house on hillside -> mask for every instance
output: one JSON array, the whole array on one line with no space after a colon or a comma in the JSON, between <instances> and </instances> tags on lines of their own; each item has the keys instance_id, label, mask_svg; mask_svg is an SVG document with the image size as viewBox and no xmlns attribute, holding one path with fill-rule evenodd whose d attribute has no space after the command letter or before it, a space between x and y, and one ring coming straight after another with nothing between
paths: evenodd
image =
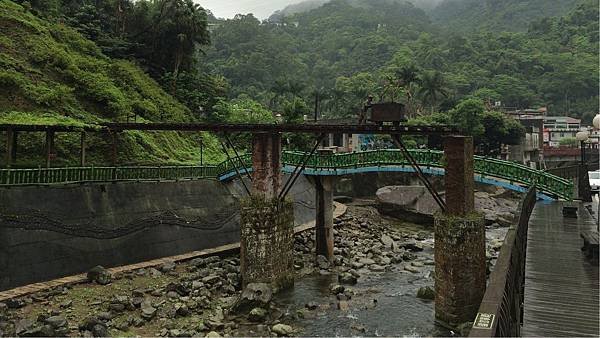
<instances>
[{"instance_id":1,"label":"house on hillside","mask_svg":"<svg viewBox=\"0 0 600 338\"><path fill-rule=\"evenodd\" d=\"M522 137L518 145L512 145L508 147L508 160L519 162L524 164L532 168L536 169L540 168L540 164L543 159L543 143L544 117L537 114L525 114L521 115L511 114L511 116L521 123L525 129L525 133Z\"/></svg>"},{"instance_id":2,"label":"house on hillside","mask_svg":"<svg viewBox=\"0 0 600 338\"><path fill-rule=\"evenodd\" d=\"M546 116L544 119L544 146L549 147L556 147L560 146L560 141L566 138L575 138L577 133L581 130L581 120L565 116Z\"/></svg>"}]
</instances>

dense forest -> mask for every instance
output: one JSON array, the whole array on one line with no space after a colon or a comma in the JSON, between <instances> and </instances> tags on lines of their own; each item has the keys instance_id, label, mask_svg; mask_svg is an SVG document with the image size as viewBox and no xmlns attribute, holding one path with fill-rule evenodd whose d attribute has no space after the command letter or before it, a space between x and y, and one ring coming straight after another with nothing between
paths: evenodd
<instances>
[{"instance_id":1,"label":"dense forest","mask_svg":"<svg viewBox=\"0 0 600 338\"><path fill-rule=\"evenodd\" d=\"M286 122L302 122L304 115L318 114L320 118L355 117L369 94L377 100L395 100L406 104L413 123L457 123L490 152L501 143L514 141L522 130L515 123L492 111L495 101L516 109L547 107L550 113L582 117L587 124L598 111L598 0L563 0L550 2L538 0L483 1L463 0L421 0L415 5L403 0L351 0L313 1L286 8L262 22L250 14L220 20L192 0L0 0L0 122L58 123L71 125L107 121L182 121L274 122L274 113L281 113ZM119 143L123 163L198 162L201 137L207 160L222 159L217 136L156 133L125 133ZM25 164L37 161L34 155L43 145L42 135L20 139L25 155L19 159ZM59 155L66 165L75 156L77 139L64 135L57 144ZM91 143L92 162L104 163L108 143L101 138ZM292 147L304 147L304 139L294 139Z\"/></svg>"}]
</instances>

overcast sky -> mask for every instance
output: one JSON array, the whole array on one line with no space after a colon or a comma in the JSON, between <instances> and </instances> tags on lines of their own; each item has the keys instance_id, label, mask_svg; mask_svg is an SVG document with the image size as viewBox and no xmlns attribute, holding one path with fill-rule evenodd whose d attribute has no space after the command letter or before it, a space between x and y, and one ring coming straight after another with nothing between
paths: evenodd
<instances>
[{"instance_id":1,"label":"overcast sky","mask_svg":"<svg viewBox=\"0 0 600 338\"><path fill-rule=\"evenodd\" d=\"M217 18L230 18L237 14L245 14L252 13L257 17L261 19L266 19L276 10L282 9L286 6L290 4L301 2L301 0L194 0L203 7L210 10Z\"/></svg>"}]
</instances>

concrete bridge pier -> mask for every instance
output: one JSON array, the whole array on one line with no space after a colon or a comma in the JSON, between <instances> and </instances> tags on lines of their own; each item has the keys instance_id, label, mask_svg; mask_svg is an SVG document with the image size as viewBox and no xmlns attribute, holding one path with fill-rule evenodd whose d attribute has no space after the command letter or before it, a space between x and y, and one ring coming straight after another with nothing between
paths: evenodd
<instances>
[{"instance_id":1,"label":"concrete bridge pier","mask_svg":"<svg viewBox=\"0 0 600 338\"><path fill-rule=\"evenodd\" d=\"M444 139L444 149L447 163L445 170L446 200L447 212L435 216L435 288L436 292L435 307L435 315L437 320L450 327L455 327L463 323L473 321L485 292L486 284L485 223L483 216L474 211L474 172L473 139L469 137L452 136Z\"/></svg>"},{"instance_id":2,"label":"concrete bridge pier","mask_svg":"<svg viewBox=\"0 0 600 338\"><path fill-rule=\"evenodd\" d=\"M293 202L289 200L279 200L279 193L282 187L281 164L281 134L277 133L253 133L252 158L253 166L251 195L241 201L241 241L240 253L242 281L244 286L250 283L261 282L270 283L277 289L293 285L293 265L294 217Z\"/></svg>"},{"instance_id":3,"label":"concrete bridge pier","mask_svg":"<svg viewBox=\"0 0 600 338\"><path fill-rule=\"evenodd\" d=\"M333 218L334 207L333 200L333 193L335 181L335 177L325 176L315 176L316 200L316 254L324 256L332 263L334 257L333 252L334 247Z\"/></svg>"}]
</instances>

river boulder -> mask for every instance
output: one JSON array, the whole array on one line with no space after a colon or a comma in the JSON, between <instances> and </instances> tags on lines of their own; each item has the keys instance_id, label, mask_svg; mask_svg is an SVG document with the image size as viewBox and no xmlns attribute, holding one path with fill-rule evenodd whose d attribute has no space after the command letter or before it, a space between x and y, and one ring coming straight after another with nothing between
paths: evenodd
<instances>
[{"instance_id":1,"label":"river boulder","mask_svg":"<svg viewBox=\"0 0 600 338\"><path fill-rule=\"evenodd\" d=\"M433 224L433 215L441 210L427 189L422 186L388 186L379 189L376 194L377 198L377 208L380 213L412 223L428 225ZM512 194L508 193L502 189L496 189L496 192L489 192L479 191L475 192L475 210L484 214L486 220L488 224L492 224L496 223L502 226L509 226L513 224L515 220L515 215L518 209L518 199L513 198ZM438 192L442 198L446 198L444 192Z\"/></svg>"},{"instance_id":2,"label":"river boulder","mask_svg":"<svg viewBox=\"0 0 600 338\"><path fill-rule=\"evenodd\" d=\"M433 214L441 210L431 195L425 187L421 186L388 186L379 189L376 193L377 199L377 208L381 214L391 216L409 222L417 224L433 224Z\"/></svg>"}]
</instances>

